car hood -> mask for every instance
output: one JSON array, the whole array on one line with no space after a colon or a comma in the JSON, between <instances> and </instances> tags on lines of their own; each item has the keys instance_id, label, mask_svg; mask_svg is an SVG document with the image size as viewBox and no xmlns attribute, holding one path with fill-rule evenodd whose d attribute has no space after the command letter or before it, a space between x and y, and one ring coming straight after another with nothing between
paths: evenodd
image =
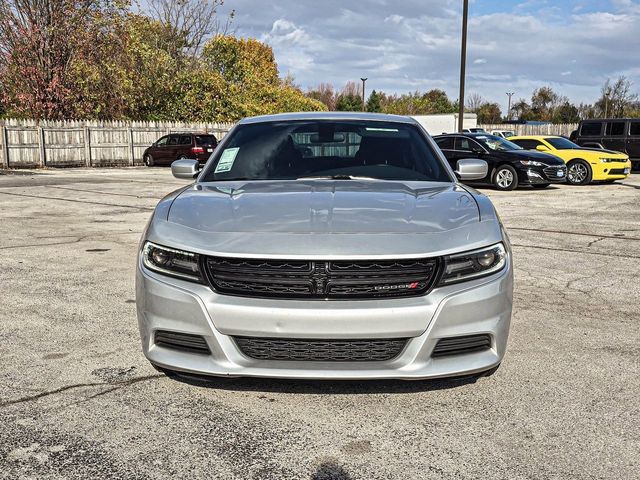
<instances>
[{"instance_id":1,"label":"car hood","mask_svg":"<svg viewBox=\"0 0 640 480\"><path fill-rule=\"evenodd\" d=\"M531 160L534 160L542 162L548 165L564 165L565 163L562 159L550 153L528 150L511 150L513 151L504 152L514 157Z\"/></svg>"},{"instance_id":2,"label":"car hood","mask_svg":"<svg viewBox=\"0 0 640 480\"><path fill-rule=\"evenodd\" d=\"M588 152L594 154L600 154L598 155L606 154L614 157L624 159L628 155L622 152L605 149L593 148L585 147L581 147L578 149L572 149L568 151L577 151Z\"/></svg>"},{"instance_id":3,"label":"car hood","mask_svg":"<svg viewBox=\"0 0 640 480\"><path fill-rule=\"evenodd\" d=\"M485 226L481 221L477 198L457 184L414 182L341 180L305 181L257 181L196 184L180 193L173 200L166 217L153 222L148 238L178 248L186 246L193 251L211 254L262 256L329 255L336 257L343 255L413 255L450 249L470 248L486 245L488 236L498 242L501 237L498 223L491 209Z\"/></svg>"}]
</instances>

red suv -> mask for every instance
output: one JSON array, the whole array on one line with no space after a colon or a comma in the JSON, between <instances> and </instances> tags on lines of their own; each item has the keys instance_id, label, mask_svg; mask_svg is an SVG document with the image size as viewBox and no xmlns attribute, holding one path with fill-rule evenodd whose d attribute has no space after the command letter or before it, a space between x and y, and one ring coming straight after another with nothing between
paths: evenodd
<instances>
[{"instance_id":1,"label":"red suv","mask_svg":"<svg viewBox=\"0 0 640 480\"><path fill-rule=\"evenodd\" d=\"M144 151L143 158L145 166L164 165L169 165L174 161L178 159L197 159L202 165L206 162L218 143L216 138L213 134L190 133L177 133L164 136L159 139Z\"/></svg>"}]
</instances>

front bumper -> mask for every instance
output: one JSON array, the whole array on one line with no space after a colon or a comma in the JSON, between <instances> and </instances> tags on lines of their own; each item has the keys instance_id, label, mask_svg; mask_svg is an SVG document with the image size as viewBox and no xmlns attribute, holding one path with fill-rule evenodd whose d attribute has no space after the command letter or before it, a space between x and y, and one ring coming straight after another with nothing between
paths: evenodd
<instances>
[{"instance_id":1,"label":"front bumper","mask_svg":"<svg viewBox=\"0 0 640 480\"><path fill-rule=\"evenodd\" d=\"M567 167L563 165L561 166L533 167L523 167L518 171L519 181L520 184L526 184L530 185L554 183L566 183L567 171ZM561 176L558 176L558 172L561 172Z\"/></svg>"},{"instance_id":2,"label":"front bumper","mask_svg":"<svg viewBox=\"0 0 640 480\"><path fill-rule=\"evenodd\" d=\"M631 173L632 165L631 160L627 161L598 163L591 163L593 172L593 176L592 179L596 181L603 180L624 179Z\"/></svg>"},{"instance_id":3,"label":"front bumper","mask_svg":"<svg viewBox=\"0 0 640 480\"><path fill-rule=\"evenodd\" d=\"M136 280L137 312L144 355L154 364L172 370L206 375L291 378L338 379L421 379L471 374L489 369L499 364L505 353L511 316L513 280L510 252L509 259L504 270L490 277L435 289L426 296L394 299L347 301L298 301L259 299L219 295L206 286L160 275L149 271L139 263ZM387 361L353 362L258 360L245 356L235 343L233 336L270 338L325 339L364 339L409 338L405 347L397 357ZM477 352L433 358L431 354L439 339L475 334L490 334L492 348ZM155 330L165 330L203 336L211 352L209 355L166 348L153 343Z\"/></svg>"}]
</instances>

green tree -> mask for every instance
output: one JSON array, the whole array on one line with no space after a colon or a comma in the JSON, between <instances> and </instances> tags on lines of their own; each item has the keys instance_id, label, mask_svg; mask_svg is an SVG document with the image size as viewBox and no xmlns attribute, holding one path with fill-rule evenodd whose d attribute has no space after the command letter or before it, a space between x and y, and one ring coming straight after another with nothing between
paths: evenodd
<instances>
[{"instance_id":1,"label":"green tree","mask_svg":"<svg viewBox=\"0 0 640 480\"><path fill-rule=\"evenodd\" d=\"M569 102L570 101L565 101L564 103L555 109L552 120L553 120L553 123L576 123L580 121L580 117L579 112L577 107Z\"/></svg>"},{"instance_id":2,"label":"green tree","mask_svg":"<svg viewBox=\"0 0 640 480\"><path fill-rule=\"evenodd\" d=\"M382 111L380 95L374 89L367 100L366 111L371 112L377 113Z\"/></svg>"},{"instance_id":3,"label":"green tree","mask_svg":"<svg viewBox=\"0 0 640 480\"><path fill-rule=\"evenodd\" d=\"M477 112L477 117L478 123L483 124L496 124L502 122L502 113L500 108L497 103L490 103L488 102L481 105Z\"/></svg>"},{"instance_id":4,"label":"green tree","mask_svg":"<svg viewBox=\"0 0 640 480\"><path fill-rule=\"evenodd\" d=\"M362 102L362 98L360 95L351 93L343 93L338 96L336 103L336 111L361 111L363 103Z\"/></svg>"}]
</instances>

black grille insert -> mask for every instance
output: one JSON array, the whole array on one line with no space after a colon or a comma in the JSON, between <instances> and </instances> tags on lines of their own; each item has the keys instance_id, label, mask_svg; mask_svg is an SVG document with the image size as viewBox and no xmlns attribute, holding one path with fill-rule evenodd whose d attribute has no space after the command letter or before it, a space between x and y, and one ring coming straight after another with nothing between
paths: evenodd
<instances>
[{"instance_id":1,"label":"black grille insert","mask_svg":"<svg viewBox=\"0 0 640 480\"><path fill-rule=\"evenodd\" d=\"M438 259L385 260L379 261L313 261L265 260L210 257L204 259L204 269L211 287L222 294L272 298L311 298L322 299L377 298L424 295L429 291L435 280L439 264Z\"/></svg>"},{"instance_id":2,"label":"black grille insert","mask_svg":"<svg viewBox=\"0 0 640 480\"><path fill-rule=\"evenodd\" d=\"M316 361L348 362L379 361L389 360L398 356L403 349L407 342L407 338L393 339L341 340L333 339L327 340L301 339L260 338L250 337L233 337L241 352L251 358L263 360Z\"/></svg>"},{"instance_id":3,"label":"black grille insert","mask_svg":"<svg viewBox=\"0 0 640 480\"><path fill-rule=\"evenodd\" d=\"M487 334L483 334L479 335L474 335L453 337L441 339L438 341L432 353L432 357L439 357L443 356L464 354L476 352L491 348L491 337Z\"/></svg>"},{"instance_id":4,"label":"black grille insert","mask_svg":"<svg viewBox=\"0 0 640 480\"><path fill-rule=\"evenodd\" d=\"M155 332L154 343L159 346L196 353L210 354L210 350L205 340L202 336L177 332L159 330Z\"/></svg>"}]
</instances>

